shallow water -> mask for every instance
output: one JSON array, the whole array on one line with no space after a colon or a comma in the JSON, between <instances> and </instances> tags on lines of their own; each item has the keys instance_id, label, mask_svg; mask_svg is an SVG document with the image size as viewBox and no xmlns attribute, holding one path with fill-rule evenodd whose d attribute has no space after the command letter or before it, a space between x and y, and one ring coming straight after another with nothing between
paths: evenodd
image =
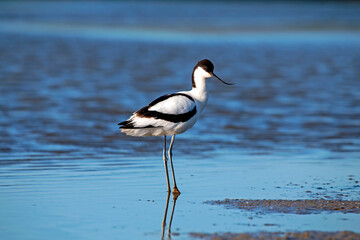
<instances>
[{"instance_id":1,"label":"shallow water","mask_svg":"<svg viewBox=\"0 0 360 240\"><path fill-rule=\"evenodd\" d=\"M189 232L206 232L223 231L350 230L358 232L359 216L355 214L326 213L305 216L274 214L258 216L251 213L202 204L208 200L221 200L227 198L268 199L291 199L322 198L359 200L360 112L360 53L358 4L295 5L279 4L275 14L272 6L259 4L211 4L205 7L210 13L218 9L228 14L210 15L189 13L203 8L203 4L179 3L172 5L163 3L141 5L126 3L91 4L69 3L56 4L36 3L25 5L21 3L1 3L0 22L0 114L0 239L47 239L82 238L159 239L162 234L161 226L167 198L161 153L162 143L160 138L130 138L119 133L116 123L128 117L131 113L162 94L189 89L191 70L198 60L206 57L214 61L216 74L227 81L237 83L230 87L208 80L210 99L202 117L193 129L177 137L174 150L174 163L181 194L176 203L172 224L173 239L186 239ZM252 17L251 11L262 13L263 19ZM172 207L170 199L169 216Z\"/></svg>"}]
</instances>

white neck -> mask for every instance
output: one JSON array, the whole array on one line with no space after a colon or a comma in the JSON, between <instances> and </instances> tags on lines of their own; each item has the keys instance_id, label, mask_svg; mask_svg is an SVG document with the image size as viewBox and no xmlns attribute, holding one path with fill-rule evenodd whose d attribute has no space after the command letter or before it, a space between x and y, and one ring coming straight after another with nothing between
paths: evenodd
<instances>
[{"instance_id":1,"label":"white neck","mask_svg":"<svg viewBox=\"0 0 360 240\"><path fill-rule=\"evenodd\" d=\"M208 78L212 76L200 67L198 67L194 72L193 76L195 84L195 88L194 86L191 91L190 90L192 96L198 101L198 106L199 104L200 111L202 111L206 104L208 99L208 96L206 86L206 78Z\"/></svg>"}]
</instances>

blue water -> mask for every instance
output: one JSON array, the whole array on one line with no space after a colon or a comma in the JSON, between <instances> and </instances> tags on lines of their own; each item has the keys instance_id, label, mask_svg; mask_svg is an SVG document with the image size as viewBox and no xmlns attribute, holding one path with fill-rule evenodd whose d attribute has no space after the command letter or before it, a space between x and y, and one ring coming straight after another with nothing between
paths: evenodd
<instances>
[{"instance_id":1,"label":"blue water","mask_svg":"<svg viewBox=\"0 0 360 240\"><path fill-rule=\"evenodd\" d=\"M117 123L127 118L131 113L162 94L190 89L191 70L198 60L208 58L214 62L216 74L226 81L237 83L232 88L209 79L208 84L210 99L202 117L193 129L177 137L174 149L174 161L180 195L176 202L171 227L172 239L188 239L189 232L232 232L318 230L349 230L358 232L360 217L356 214L325 213L313 215L278 214L258 215L245 211L204 204L206 200L221 200L227 198L268 199L302 199L315 198L359 200L360 118L360 26L359 3L298 3L294 4L234 3L163 3L73 2L57 3L35 2L0 2L0 239L161 239L163 218L167 200L165 176L161 155L162 138L132 138L119 133ZM167 226L170 222L173 199L169 198Z\"/></svg>"}]
</instances>

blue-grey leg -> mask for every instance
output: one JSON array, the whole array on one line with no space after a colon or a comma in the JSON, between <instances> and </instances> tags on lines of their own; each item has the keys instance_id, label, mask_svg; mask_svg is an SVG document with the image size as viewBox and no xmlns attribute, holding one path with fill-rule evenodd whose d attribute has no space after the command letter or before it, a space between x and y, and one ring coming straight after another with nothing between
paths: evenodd
<instances>
[{"instance_id":1,"label":"blue-grey leg","mask_svg":"<svg viewBox=\"0 0 360 240\"><path fill-rule=\"evenodd\" d=\"M175 195L179 195L180 193L180 192L177 187L176 183L175 174L173 166L172 157L172 152L173 144L175 139L175 135L173 135L171 140L168 152L168 157L169 155L170 162L172 173L174 183L173 194Z\"/></svg>"},{"instance_id":2,"label":"blue-grey leg","mask_svg":"<svg viewBox=\"0 0 360 240\"><path fill-rule=\"evenodd\" d=\"M167 182L168 192L170 193L171 191L170 186L168 173L168 169L167 162L168 160L166 156L166 135L164 135L164 139L163 154L163 158L165 169Z\"/></svg>"},{"instance_id":3,"label":"blue-grey leg","mask_svg":"<svg viewBox=\"0 0 360 240\"><path fill-rule=\"evenodd\" d=\"M170 192L168 192L166 203L166 205L163 219L162 226L162 233L161 240L164 240L164 236L166 225L166 221L168 209L170 196Z\"/></svg>"},{"instance_id":4,"label":"blue-grey leg","mask_svg":"<svg viewBox=\"0 0 360 240\"><path fill-rule=\"evenodd\" d=\"M173 203L173 205L171 213L169 225L168 230L168 239L171 239L171 227L174 213L177 197L178 197L180 193L178 194L174 194Z\"/></svg>"}]
</instances>

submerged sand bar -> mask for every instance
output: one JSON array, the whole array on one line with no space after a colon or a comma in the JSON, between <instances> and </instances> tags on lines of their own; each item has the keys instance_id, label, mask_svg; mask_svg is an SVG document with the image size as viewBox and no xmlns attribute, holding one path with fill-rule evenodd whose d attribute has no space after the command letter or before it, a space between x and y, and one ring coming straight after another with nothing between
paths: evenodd
<instances>
[{"instance_id":1,"label":"submerged sand bar","mask_svg":"<svg viewBox=\"0 0 360 240\"><path fill-rule=\"evenodd\" d=\"M278 213L293 214L315 214L323 212L360 213L360 201L328 200L321 199L301 200L260 200L238 199L226 199L221 201L210 201L204 202L215 205L223 205L230 208L236 208L244 210L256 212L258 214ZM280 232L268 232L258 231L260 232L246 233L233 233L229 232L223 233L189 233L192 238L211 240L255 240L260 239L273 240L286 240L290 239L299 240L353 240L360 239L360 234L355 232L347 231L328 232L318 231Z\"/></svg>"},{"instance_id":2,"label":"submerged sand bar","mask_svg":"<svg viewBox=\"0 0 360 240\"><path fill-rule=\"evenodd\" d=\"M329 200L320 199L304 200L259 200L237 199L227 199L220 201L210 201L204 202L209 204L218 205L224 205L230 207L252 211L255 211L259 213L279 213L302 214L314 214L319 213L325 211L332 211L347 213L360 213L360 201Z\"/></svg>"},{"instance_id":3,"label":"submerged sand bar","mask_svg":"<svg viewBox=\"0 0 360 240\"><path fill-rule=\"evenodd\" d=\"M212 234L196 233L192 233L189 235L193 238L207 239L214 240L275 240L290 240L288 239L295 240L356 240L360 239L360 234L348 231L336 232L307 231L303 232L268 232L246 233L226 233L220 234L216 233Z\"/></svg>"}]
</instances>

